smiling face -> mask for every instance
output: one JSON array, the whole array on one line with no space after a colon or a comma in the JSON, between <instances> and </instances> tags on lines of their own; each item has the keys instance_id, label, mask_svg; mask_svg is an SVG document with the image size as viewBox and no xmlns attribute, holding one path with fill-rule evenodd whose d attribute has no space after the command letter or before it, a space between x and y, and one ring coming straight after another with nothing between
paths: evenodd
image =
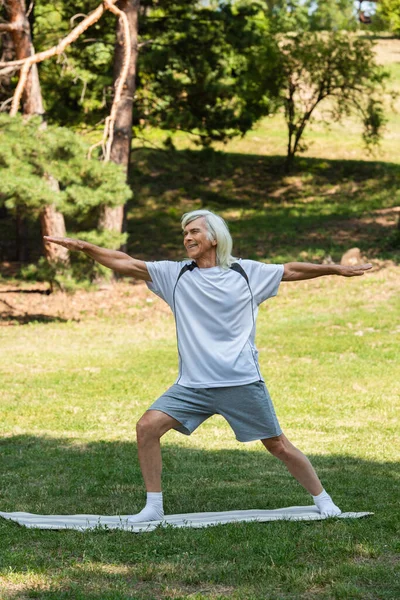
<instances>
[{"instance_id":1,"label":"smiling face","mask_svg":"<svg viewBox=\"0 0 400 600\"><path fill-rule=\"evenodd\" d=\"M187 224L183 232L184 240L184 244L187 254L190 259L195 260L199 267L209 267L216 266L216 248L217 244L216 240L210 240L208 236L208 231L206 221L204 217L200 217Z\"/></svg>"}]
</instances>

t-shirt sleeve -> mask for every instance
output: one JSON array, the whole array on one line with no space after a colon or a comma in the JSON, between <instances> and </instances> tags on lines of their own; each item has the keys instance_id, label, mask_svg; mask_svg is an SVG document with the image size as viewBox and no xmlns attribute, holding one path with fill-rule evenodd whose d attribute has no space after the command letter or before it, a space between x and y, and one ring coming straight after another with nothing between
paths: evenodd
<instances>
[{"instance_id":1,"label":"t-shirt sleeve","mask_svg":"<svg viewBox=\"0 0 400 600\"><path fill-rule=\"evenodd\" d=\"M251 290L258 305L269 298L277 295L279 286L283 276L284 268L284 264L267 264L250 260L242 260L241 264L248 276Z\"/></svg>"},{"instance_id":2,"label":"t-shirt sleeve","mask_svg":"<svg viewBox=\"0 0 400 600\"><path fill-rule=\"evenodd\" d=\"M165 261L156 261L152 262L145 262L152 281L147 281L146 283L148 288L166 302L167 302L172 309L173 302L173 292L177 279L182 268L186 264L185 262Z\"/></svg>"}]
</instances>

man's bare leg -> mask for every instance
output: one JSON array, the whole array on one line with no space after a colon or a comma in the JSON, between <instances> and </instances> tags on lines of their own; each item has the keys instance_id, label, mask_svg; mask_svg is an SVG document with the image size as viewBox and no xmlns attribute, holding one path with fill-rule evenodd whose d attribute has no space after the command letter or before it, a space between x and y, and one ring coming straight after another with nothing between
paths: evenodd
<instances>
[{"instance_id":1,"label":"man's bare leg","mask_svg":"<svg viewBox=\"0 0 400 600\"><path fill-rule=\"evenodd\" d=\"M308 458L289 441L283 433L279 436L261 440L266 449L273 455L282 461L290 472L296 479L313 497L315 503L323 516L334 516L340 514L340 510L333 502L330 496L325 491L317 475Z\"/></svg>"},{"instance_id":2,"label":"man's bare leg","mask_svg":"<svg viewBox=\"0 0 400 600\"><path fill-rule=\"evenodd\" d=\"M147 502L145 508L139 513L129 517L129 523L156 520L162 520L164 516L161 486L162 460L161 453L160 438L168 431L180 423L163 412L155 410L150 410L143 415L137 424L137 438L139 461L147 492Z\"/></svg>"}]
</instances>

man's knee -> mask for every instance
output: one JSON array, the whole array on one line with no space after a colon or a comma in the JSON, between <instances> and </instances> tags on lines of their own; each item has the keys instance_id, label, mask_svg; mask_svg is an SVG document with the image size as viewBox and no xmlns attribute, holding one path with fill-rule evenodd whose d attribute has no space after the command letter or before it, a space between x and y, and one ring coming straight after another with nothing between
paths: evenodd
<instances>
[{"instance_id":1,"label":"man's knee","mask_svg":"<svg viewBox=\"0 0 400 600\"><path fill-rule=\"evenodd\" d=\"M292 446L288 440L282 435L277 437L264 439L263 438L262 442L266 449L274 456L279 459L283 461L287 460L291 456L292 452L291 453Z\"/></svg>"},{"instance_id":2,"label":"man's knee","mask_svg":"<svg viewBox=\"0 0 400 600\"><path fill-rule=\"evenodd\" d=\"M158 437L158 429L157 421L151 413L151 411L148 411L140 418L136 425L137 438L142 440L151 437Z\"/></svg>"},{"instance_id":3,"label":"man's knee","mask_svg":"<svg viewBox=\"0 0 400 600\"><path fill-rule=\"evenodd\" d=\"M137 441L143 441L160 438L174 426L174 420L166 414L153 410L149 410L140 418L136 425Z\"/></svg>"}]
</instances>

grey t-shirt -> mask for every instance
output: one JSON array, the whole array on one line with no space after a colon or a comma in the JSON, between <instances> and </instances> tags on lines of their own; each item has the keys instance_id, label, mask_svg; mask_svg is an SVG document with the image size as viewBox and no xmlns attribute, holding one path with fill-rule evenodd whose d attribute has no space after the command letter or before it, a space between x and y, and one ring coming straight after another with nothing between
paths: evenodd
<instances>
[{"instance_id":1,"label":"grey t-shirt","mask_svg":"<svg viewBox=\"0 0 400 600\"><path fill-rule=\"evenodd\" d=\"M243 385L262 379L258 364L258 353L254 343L256 321L259 304L267 299L276 295L283 275L284 265L265 264L255 261L238 259L237 262L247 274L249 285L241 274L234 270L217 267L188 270L177 280L182 268L191 262L156 261L146 263L152 282L147 282L148 288L168 303L175 315L179 358L179 375L175 383L186 387L197 388L224 387Z\"/></svg>"}]
</instances>

